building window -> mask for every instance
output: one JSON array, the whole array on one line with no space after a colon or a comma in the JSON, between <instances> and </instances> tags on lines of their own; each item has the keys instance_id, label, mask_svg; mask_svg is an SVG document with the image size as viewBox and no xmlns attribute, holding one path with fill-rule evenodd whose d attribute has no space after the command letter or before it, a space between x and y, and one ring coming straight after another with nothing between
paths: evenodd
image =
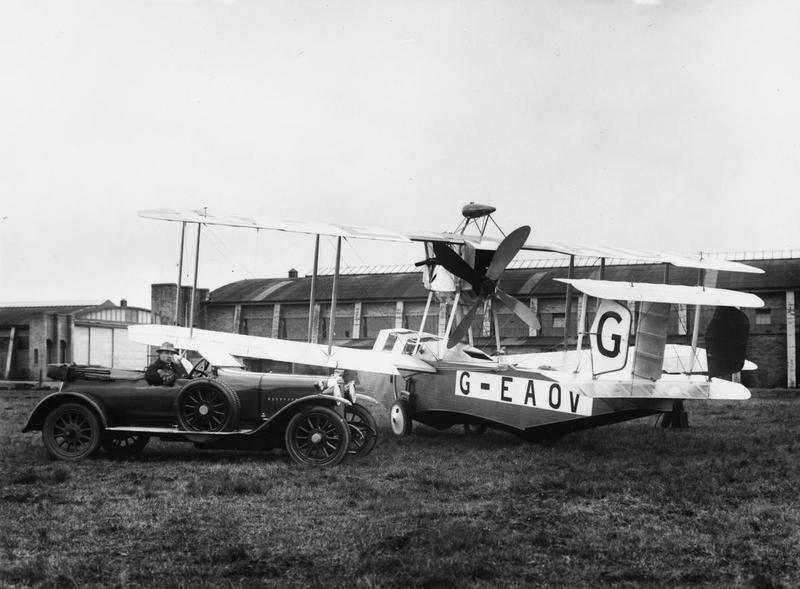
<instances>
[{"instance_id":1,"label":"building window","mask_svg":"<svg viewBox=\"0 0 800 589\"><path fill-rule=\"evenodd\" d=\"M755 316L755 325L771 325L771 309L756 309Z\"/></svg>"},{"instance_id":2,"label":"building window","mask_svg":"<svg viewBox=\"0 0 800 589\"><path fill-rule=\"evenodd\" d=\"M565 313L554 313L552 316L552 329L565 329Z\"/></svg>"},{"instance_id":3,"label":"building window","mask_svg":"<svg viewBox=\"0 0 800 589\"><path fill-rule=\"evenodd\" d=\"M328 335L328 319L325 317L319 317L319 321L318 338L323 339L327 339Z\"/></svg>"},{"instance_id":4,"label":"building window","mask_svg":"<svg viewBox=\"0 0 800 589\"><path fill-rule=\"evenodd\" d=\"M280 318L279 321L278 337L281 339L287 339L287 330L286 319L284 318Z\"/></svg>"},{"instance_id":5,"label":"building window","mask_svg":"<svg viewBox=\"0 0 800 589\"><path fill-rule=\"evenodd\" d=\"M39 363L39 349L37 348L35 349L34 350L34 364L38 365Z\"/></svg>"}]
</instances>

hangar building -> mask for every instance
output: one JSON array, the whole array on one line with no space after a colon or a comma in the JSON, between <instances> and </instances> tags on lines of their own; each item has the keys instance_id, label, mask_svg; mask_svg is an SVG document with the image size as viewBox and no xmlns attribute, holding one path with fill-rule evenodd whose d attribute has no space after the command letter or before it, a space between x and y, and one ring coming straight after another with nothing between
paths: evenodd
<instances>
[{"instance_id":1,"label":"hangar building","mask_svg":"<svg viewBox=\"0 0 800 589\"><path fill-rule=\"evenodd\" d=\"M147 309L128 306L124 298L118 306L109 300L23 303L13 303L0 306L0 377L6 380L40 380L45 377L47 363L70 362L116 367L141 369L147 365L147 346L128 341L126 330L128 324L151 323L151 312Z\"/></svg>"},{"instance_id":2,"label":"hangar building","mask_svg":"<svg viewBox=\"0 0 800 589\"><path fill-rule=\"evenodd\" d=\"M795 292L800 290L800 251L719 255L765 269L765 274L707 272L704 285L756 293L766 302L763 309L745 309L750 321L748 358L760 366L757 371L740 375L744 384L755 387L795 387L797 359L795 308ZM419 270L411 266L344 270L340 278L337 309L333 330L334 344L368 348L379 330L392 327L419 328L427 297ZM198 308L196 326L206 329L306 341L311 277L299 277L291 271L289 277L242 280L225 285L208 293ZM535 331L504 309L499 314L501 344L508 353L555 350L563 345L566 324L565 285L552 279L566 277L568 269L565 259L515 261L503 276L502 288L531 307L541 321L541 330ZM607 262L605 271L605 279L660 283L665 280L664 265ZM318 277L312 341L327 342L332 275ZM672 343L690 343L694 314L692 306L672 306L668 339ZM152 287L153 313L174 318L176 284L159 284ZM492 321L479 313L473 326L477 346L493 352L495 344ZM425 332L444 333L449 306L446 301L432 303ZM691 285L697 283L697 270L670 267L669 283ZM595 260L578 260L573 274L577 278L599 278L600 269ZM578 294L571 305L570 334L576 333ZM704 308L701 317L701 346L704 326L714 312L714 308ZM574 346L576 337L570 336L569 343Z\"/></svg>"}]
</instances>

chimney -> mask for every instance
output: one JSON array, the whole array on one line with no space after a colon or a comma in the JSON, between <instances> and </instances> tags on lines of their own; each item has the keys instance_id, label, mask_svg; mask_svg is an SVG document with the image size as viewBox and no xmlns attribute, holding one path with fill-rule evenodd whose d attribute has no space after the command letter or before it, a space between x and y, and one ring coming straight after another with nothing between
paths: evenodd
<instances>
[{"instance_id":1,"label":"chimney","mask_svg":"<svg viewBox=\"0 0 800 589\"><path fill-rule=\"evenodd\" d=\"M127 301L126 299L121 299L120 301L120 305L118 306L125 308L123 307L127 307Z\"/></svg>"},{"instance_id":2,"label":"chimney","mask_svg":"<svg viewBox=\"0 0 800 589\"><path fill-rule=\"evenodd\" d=\"M291 268L288 272L288 277L291 278L298 278L298 272L295 268Z\"/></svg>"}]
</instances>

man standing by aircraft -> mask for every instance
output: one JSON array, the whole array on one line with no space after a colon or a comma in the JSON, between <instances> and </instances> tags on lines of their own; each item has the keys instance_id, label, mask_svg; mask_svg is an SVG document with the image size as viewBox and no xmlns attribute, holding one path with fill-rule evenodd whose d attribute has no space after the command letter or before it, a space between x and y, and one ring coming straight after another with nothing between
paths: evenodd
<instances>
[{"instance_id":1,"label":"man standing by aircraft","mask_svg":"<svg viewBox=\"0 0 800 589\"><path fill-rule=\"evenodd\" d=\"M151 385L157 386L161 385L172 386L177 378L188 378L186 371L180 362L174 361L174 356L177 352L172 343L168 342L164 342L157 350L158 357L147 369L145 373L145 379Z\"/></svg>"}]
</instances>

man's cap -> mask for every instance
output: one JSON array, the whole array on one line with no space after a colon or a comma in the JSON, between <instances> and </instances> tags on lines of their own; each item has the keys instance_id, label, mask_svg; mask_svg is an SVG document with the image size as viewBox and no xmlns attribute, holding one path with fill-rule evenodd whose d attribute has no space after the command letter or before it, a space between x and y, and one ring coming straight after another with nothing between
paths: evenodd
<instances>
[{"instance_id":1,"label":"man's cap","mask_svg":"<svg viewBox=\"0 0 800 589\"><path fill-rule=\"evenodd\" d=\"M165 342L155 351L158 353L164 351L172 353L177 353L177 349L175 348L171 342Z\"/></svg>"}]
</instances>

